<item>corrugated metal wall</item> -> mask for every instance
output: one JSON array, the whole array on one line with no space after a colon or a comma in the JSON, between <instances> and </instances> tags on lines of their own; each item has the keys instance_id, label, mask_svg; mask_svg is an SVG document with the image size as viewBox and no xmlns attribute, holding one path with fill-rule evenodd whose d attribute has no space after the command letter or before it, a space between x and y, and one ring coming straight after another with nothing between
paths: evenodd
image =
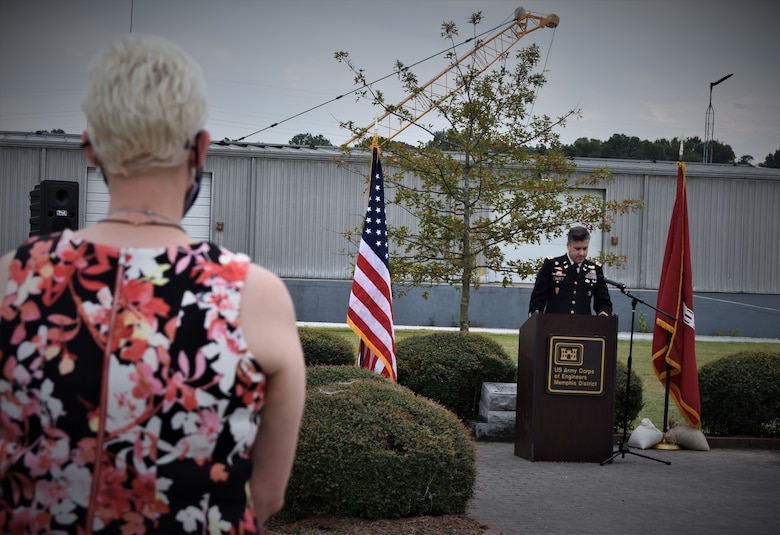
<instances>
[{"instance_id":1,"label":"corrugated metal wall","mask_svg":"<svg viewBox=\"0 0 780 535\"><path fill-rule=\"evenodd\" d=\"M759 291L769 293L780 293L780 280L778 265L780 258L780 186L776 181L713 179L691 177L688 183L689 193L689 221L691 236L691 255L696 261L694 268L694 290L738 293ZM700 289L697 281L701 281L708 286Z\"/></svg>"},{"instance_id":2,"label":"corrugated metal wall","mask_svg":"<svg viewBox=\"0 0 780 535\"><path fill-rule=\"evenodd\" d=\"M265 159L256 161L257 169L256 190L252 207L255 230L250 247L257 261L283 277L304 278L349 278L347 251L347 243L341 233L355 225L356 217L362 216L356 209L366 201L361 199L361 177L351 175L330 161Z\"/></svg>"},{"instance_id":3,"label":"corrugated metal wall","mask_svg":"<svg viewBox=\"0 0 780 535\"><path fill-rule=\"evenodd\" d=\"M40 148L16 148L0 147L0 254L12 249L29 235L29 193L40 180Z\"/></svg>"},{"instance_id":4,"label":"corrugated metal wall","mask_svg":"<svg viewBox=\"0 0 780 535\"><path fill-rule=\"evenodd\" d=\"M285 278L330 279L351 279L350 247L342 233L362 225L371 156L359 155L342 168L334 160L337 148L315 149L278 146L214 144L207 157L206 171L212 173L211 240L233 250L240 251ZM780 270L776 268L780 255L780 171L758 168L688 164L689 211L695 292L780 294ZM612 171L615 179L604 184L607 200L644 198L645 210L618 218L612 230L603 234L603 249L629 258L624 269L606 268L604 274L633 288L657 289L675 192L677 167L674 162L641 162L600 160L576 160L579 174L607 165ZM4 251L12 249L29 235L29 192L42 179L79 181L84 193L88 164L75 135L53 140L46 136L0 134L0 248ZM414 224L410 215L395 206L388 206L388 218L394 224ZM81 194L80 223L84 224L86 196ZM387 190L388 201L394 192Z\"/></svg>"},{"instance_id":5,"label":"corrugated metal wall","mask_svg":"<svg viewBox=\"0 0 780 535\"><path fill-rule=\"evenodd\" d=\"M252 179L250 172L252 161L248 158L234 158L219 156L208 156L204 169L212 173L211 232L212 241L230 250L248 253L250 231L251 227L248 223L251 200L253 196Z\"/></svg>"},{"instance_id":6,"label":"corrugated metal wall","mask_svg":"<svg viewBox=\"0 0 780 535\"><path fill-rule=\"evenodd\" d=\"M22 241L28 238L30 230L30 202L29 193L43 180L57 180L78 182L80 191L79 208L80 226L84 221L86 172L87 158L76 144L70 143L70 148L47 147L38 142L29 143L29 148L12 145L6 147L0 140L0 251L5 252L14 248Z\"/></svg>"}]
</instances>

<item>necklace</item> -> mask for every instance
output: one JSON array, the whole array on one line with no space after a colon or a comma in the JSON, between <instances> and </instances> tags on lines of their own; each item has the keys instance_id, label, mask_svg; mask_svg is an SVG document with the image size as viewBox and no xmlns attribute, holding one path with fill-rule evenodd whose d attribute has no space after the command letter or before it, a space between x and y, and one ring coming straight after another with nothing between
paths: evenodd
<instances>
[{"instance_id":1,"label":"necklace","mask_svg":"<svg viewBox=\"0 0 780 535\"><path fill-rule=\"evenodd\" d=\"M125 224L135 226L144 226L148 225L155 226L164 226L176 228L186 233L183 227L172 218L166 215L150 209L121 209L106 215L111 216L116 213L127 212L143 214L151 219L143 221L128 219L121 219L109 217L103 219L98 222L105 222ZM158 221L159 218L167 220L168 221Z\"/></svg>"},{"instance_id":2,"label":"necklace","mask_svg":"<svg viewBox=\"0 0 780 535\"><path fill-rule=\"evenodd\" d=\"M148 225L153 226L165 226L175 228L180 230L186 233L185 229L181 225L174 223L163 222L154 220L142 221L121 219L109 218L105 218L97 222L102 223L116 223L125 224L137 227L138 226L144 226Z\"/></svg>"},{"instance_id":3,"label":"necklace","mask_svg":"<svg viewBox=\"0 0 780 535\"><path fill-rule=\"evenodd\" d=\"M174 224L179 225L178 221L170 217L165 214L149 209L135 209L130 208L126 209L122 209L106 214L109 216L119 213L126 212L137 213L142 214L150 218L157 218L164 219Z\"/></svg>"}]
</instances>

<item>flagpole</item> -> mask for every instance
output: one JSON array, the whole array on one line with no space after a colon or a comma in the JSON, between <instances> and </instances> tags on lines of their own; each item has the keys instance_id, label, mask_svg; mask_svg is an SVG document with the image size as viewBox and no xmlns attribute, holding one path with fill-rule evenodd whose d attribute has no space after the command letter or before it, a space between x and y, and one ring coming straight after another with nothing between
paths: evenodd
<instances>
[{"instance_id":1,"label":"flagpole","mask_svg":"<svg viewBox=\"0 0 780 535\"><path fill-rule=\"evenodd\" d=\"M664 404L663 433L663 437L660 443L653 445L654 449L673 450L679 450L681 446L670 443L666 440L666 434L668 430L668 414L670 390L670 383L671 365L667 361L666 366L665 397ZM667 333L668 345L671 345L671 339L672 335L671 333Z\"/></svg>"},{"instance_id":2,"label":"flagpole","mask_svg":"<svg viewBox=\"0 0 780 535\"><path fill-rule=\"evenodd\" d=\"M355 269L347 313L347 323L360 340L356 366L372 370L397 383L397 366L395 356L395 343L392 306L392 294L389 270L389 254L387 237L383 175L379 156L378 133L375 131L371 149L371 166L366 213L355 265Z\"/></svg>"},{"instance_id":3,"label":"flagpole","mask_svg":"<svg viewBox=\"0 0 780 535\"><path fill-rule=\"evenodd\" d=\"M667 443L665 436L668 429L668 414L670 390L670 383L671 365L667 360L666 365L665 398L664 403L663 427L662 428L664 435L662 442L655 446L660 449L679 449L677 448L668 448L668 446L674 446ZM681 135L678 154L678 162L682 162L684 149L684 135ZM671 346L672 333L667 331L667 347ZM677 318L670 317L674 322Z\"/></svg>"},{"instance_id":4,"label":"flagpole","mask_svg":"<svg viewBox=\"0 0 780 535\"><path fill-rule=\"evenodd\" d=\"M666 329L666 340L664 357L665 363L665 372L664 383L665 389L664 410L663 433L662 441L654 446L655 449L668 450L678 450L681 446L670 443L666 440L666 434L668 430L668 412L671 382L671 376L672 370L671 361L668 357L669 353L673 350L674 336L684 336L677 328L678 318L667 315L672 321L674 326L674 330ZM680 176L682 172L683 187L684 189L684 165L683 161L684 143L685 138L681 135L678 157L678 183L681 179ZM655 359L655 341L653 344L653 355ZM661 288L659 288L659 306L661 301L660 296ZM672 221L674 221L674 210L673 212ZM676 206L678 200L675 200L675 210ZM669 243L667 243L667 250L669 247ZM671 232L671 223L670 224L670 234ZM657 334L658 330L653 331ZM685 199L686 204L687 206L687 199ZM683 321L681 317L679 321Z\"/></svg>"},{"instance_id":5,"label":"flagpole","mask_svg":"<svg viewBox=\"0 0 780 535\"><path fill-rule=\"evenodd\" d=\"M375 115L374 131L371 148L373 154L373 149L376 148L378 152L377 153L377 158L381 155L380 151L380 147L378 141L378 116Z\"/></svg>"}]
</instances>

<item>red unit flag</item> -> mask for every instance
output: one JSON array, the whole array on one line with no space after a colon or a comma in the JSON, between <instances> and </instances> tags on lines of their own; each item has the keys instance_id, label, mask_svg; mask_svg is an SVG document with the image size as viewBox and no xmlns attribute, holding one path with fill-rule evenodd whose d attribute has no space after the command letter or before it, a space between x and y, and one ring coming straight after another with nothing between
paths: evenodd
<instances>
[{"instance_id":1,"label":"red unit flag","mask_svg":"<svg viewBox=\"0 0 780 535\"><path fill-rule=\"evenodd\" d=\"M701 427L699 385L695 349L695 330L692 275L689 235L685 165L681 160L678 165L677 192L670 223L660 280L657 302L657 308L675 318L675 320L656 311L652 345L652 363L656 375L664 386L669 381L669 392L687 423L696 428Z\"/></svg>"}]
</instances>

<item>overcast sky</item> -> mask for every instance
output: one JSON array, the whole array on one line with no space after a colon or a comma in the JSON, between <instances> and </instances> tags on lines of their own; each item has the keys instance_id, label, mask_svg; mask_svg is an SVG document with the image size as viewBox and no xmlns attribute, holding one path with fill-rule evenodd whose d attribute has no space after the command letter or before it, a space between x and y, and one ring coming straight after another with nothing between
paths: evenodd
<instances>
[{"instance_id":1,"label":"overcast sky","mask_svg":"<svg viewBox=\"0 0 780 535\"><path fill-rule=\"evenodd\" d=\"M557 116L574 107L582 110L582 119L570 121L560 133L564 144L584 136L605 141L614 133L650 139L697 136L703 139L711 83L733 72L733 76L712 89L712 103L715 113L714 138L733 147L736 156L753 155L755 165L780 147L780 71L778 67L780 2L763 0L343 0L200 1L196 0L0 0L0 130L25 131L63 129L69 133L81 133L86 125L80 106L89 59L114 39L130 32L160 34L183 46L202 65L208 82L210 116L207 126L214 139L244 139L251 142L286 143L297 133L321 134L338 145L351 136L337 124L350 119L366 127L378 112L350 96L330 101L355 89L349 70L334 60L334 52L345 50L372 81L390 74L396 58L409 65L446 50L448 44L440 35L442 22L455 21L462 41L474 35L466 20L472 12L483 11L482 32L508 22L517 6L538 14L556 13L562 19L557 30L542 28L521 39L515 47L540 44L548 82L539 94L534 113ZM441 54L415 67L420 82L428 81L448 66ZM396 102L404 98L393 77L377 86ZM419 131L405 135L405 141L428 135Z\"/></svg>"}]
</instances>

